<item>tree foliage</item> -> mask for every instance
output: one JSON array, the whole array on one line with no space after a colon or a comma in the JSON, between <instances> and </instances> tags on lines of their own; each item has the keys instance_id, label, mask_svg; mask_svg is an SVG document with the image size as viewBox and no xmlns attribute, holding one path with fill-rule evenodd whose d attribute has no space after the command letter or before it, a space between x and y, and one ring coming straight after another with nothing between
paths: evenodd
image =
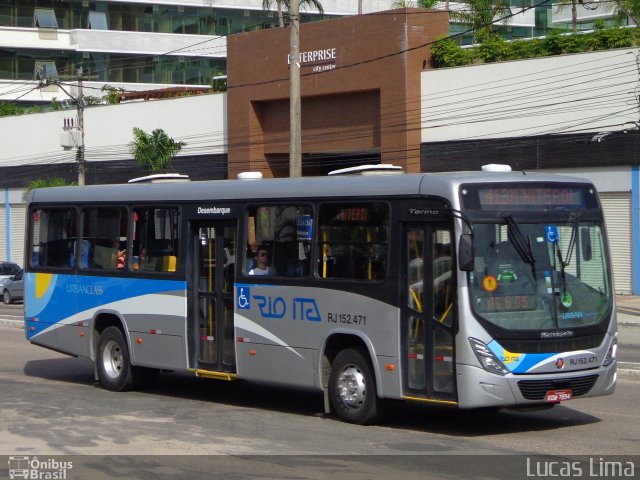
<instances>
[{"instance_id":1,"label":"tree foliage","mask_svg":"<svg viewBox=\"0 0 640 480\"><path fill-rule=\"evenodd\" d=\"M23 201L26 201L29 193L33 190L40 188L56 187L67 186L75 186L78 184L75 182L67 182L65 179L57 177L52 178L45 178L33 179L27 184L23 193Z\"/></svg>"},{"instance_id":2,"label":"tree foliage","mask_svg":"<svg viewBox=\"0 0 640 480\"><path fill-rule=\"evenodd\" d=\"M280 27L284 27L284 12L289 10L289 0L262 0L262 9L265 11L269 11L275 6L277 11L279 24ZM320 0L299 0L299 6L301 10L309 6L317 10L321 16L325 13Z\"/></svg>"},{"instance_id":3,"label":"tree foliage","mask_svg":"<svg viewBox=\"0 0 640 480\"><path fill-rule=\"evenodd\" d=\"M106 84L101 87L100 91L106 94L102 99L109 105L118 104L120 99L120 95L126 91L122 88L114 87Z\"/></svg>"},{"instance_id":4,"label":"tree foliage","mask_svg":"<svg viewBox=\"0 0 640 480\"><path fill-rule=\"evenodd\" d=\"M482 43L472 47L462 48L452 38L440 37L431 47L432 67L451 67L471 64L479 61L487 63L499 61L513 60L583 52L607 50L617 48L628 48L640 44L640 28L606 28L601 24L597 24L594 32L586 34L562 34L558 32L550 32L544 39L526 39L507 42L495 34L485 36Z\"/></svg>"},{"instance_id":5,"label":"tree foliage","mask_svg":"<svg viewBox=\"0 0 640 480\"><path fill-rule=\"evenodd\" d=\"M501 18L505 22L509 22L511 13L508 3L503 0L466 0L463 10L450 11L450 17L472 27L474 34L474 39L477 43L481 43L484 38L490 35L495 27L495 21Z\"/></svg>"},{"instance_id":6,"label":"tree foliage","mask_svg":"<svg viewBox=\"0 0 640 480\"><path fill-rule=\"evenodd\" d=\"M452 39L446 36L438 37L431 47L432 62L432 66L436 68L462 66L471 63L470 49L463 49Z\"/></svg>"},{"instance_id":7,"label":"tree foliage","mask_svg":"<svg viewBox=\"0 0 640 480\"><path fill-rule=\"evenodd\" d=\"M170 137L161 129L155 129L149 134L135 126L133 129L134 140L129 144L130 151L139 165L147 170L155 172L161 172L169 169L172 158L187 144L181 141L177 142Z\"/></svg>"},{"instance_id":8,"label":"tree foliage","mask_svg":"<svg viewBox=\"0 0 640 480\"><path fill-rule=\"evenodd\" d=\"M614 0L618 7L620 12L632 19L635 24L638 25L638 20L640 20L640 0Z\"/></svg>"},{"instance_id":9,"label":"tree foliage","mask_svg":"<svg viewBox=\"0 0 640 480\"><path fill-rule=\"evenodd\" d=\"M31 113L37 113L43 110L38 106L25 107L21 105L12 102L0 101L0 117L7 116L19 115Z\"/></svg>"},{"instance_id":10,"label":"tree foliage","mask_svg":"<svg viewBox=\"0 0 640 480\"><path fill-rule=\"evenodd\" d=\"M439 0L397 0L392 4L392 8L420 8L431 9L437 4Z\"/></svg>"}]
</instances>

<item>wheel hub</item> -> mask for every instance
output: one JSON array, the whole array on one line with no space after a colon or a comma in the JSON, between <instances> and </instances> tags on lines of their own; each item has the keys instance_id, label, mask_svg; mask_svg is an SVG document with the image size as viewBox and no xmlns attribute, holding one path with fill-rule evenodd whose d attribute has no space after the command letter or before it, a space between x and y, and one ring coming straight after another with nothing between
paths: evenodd
<instances>
[{"instance_id":1,"label":"wheel hub","mask_svg":"<svg viewBox=\"0 0 640 480\"><path fill-rule=\"evenodd\" d=\"M366 389L364 381L364 375L356 366L352 365L345 368L339 378L337 388L340 399L347 407L354 409L358 409L362 407L365 401Z\"/></svg>"},{"instance_id":2,"label":"wheel hub","mask_svg":"<svg viewBox=\"0 0 640 480\"><path fill-rule=\"evenodd\" d=\"M124 362L123 361L123 354L121 349L117 342L110 340L104 348L103 359L102 359L105 372L109 377L114 378L119 377L122 371Z\"/></svg>"}]
</instances>

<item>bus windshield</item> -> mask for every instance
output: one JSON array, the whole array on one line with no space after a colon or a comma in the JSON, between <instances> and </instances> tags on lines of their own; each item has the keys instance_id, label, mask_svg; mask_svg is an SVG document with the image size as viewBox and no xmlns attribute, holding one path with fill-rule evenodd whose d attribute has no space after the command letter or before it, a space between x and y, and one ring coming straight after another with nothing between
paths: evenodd
<instances>
[{"instance_id":1,"label":"bus windshield","mask_svg":"<svg viewBox=\"0 0 640 480\"><path fill-rule=\"evenodd\" d=\"M593 326L602 322L610 310L612 302L608 267L607 252L603 238L603 228L599 222L583 222L571 217L563 223L519 223L510 216L505 216L501 222L475 224L474 231L475 264L470 276L471 304L476 314L496 326L510 330L526 330L535 331Z\"/></svg>"}]
</instances>

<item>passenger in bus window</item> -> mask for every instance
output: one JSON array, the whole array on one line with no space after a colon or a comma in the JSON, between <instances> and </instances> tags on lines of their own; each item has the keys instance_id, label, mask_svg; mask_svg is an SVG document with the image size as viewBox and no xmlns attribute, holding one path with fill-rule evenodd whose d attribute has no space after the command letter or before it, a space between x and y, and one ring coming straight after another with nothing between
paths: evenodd
<instances>
[{"instance_id":1,"label":"passenger in bus window","mask_svg":"<svg viewBox=\"0 0 640 480\"><path fill-rule=\"evenodd\" d=\"M275 275L275 271L274 268L268 265L269 261L269 254L268 249L265 245L260 245L257 249L254 258L257 265L249 271L249 275L259 275L264 276Z\"/></svg>"},{"instance_id":2,"label":"passenger in bus window","mask_svg":"<svg viewBox=\"0 0 640 480\"><path fill-rule=\"evenodd\" d=\"M113 243L112 252L111 264L112 268L120 269L124 269L126 261L125 258L125 250L120 248L120 242L117 238Z\"/></svg>"}]
</instances>

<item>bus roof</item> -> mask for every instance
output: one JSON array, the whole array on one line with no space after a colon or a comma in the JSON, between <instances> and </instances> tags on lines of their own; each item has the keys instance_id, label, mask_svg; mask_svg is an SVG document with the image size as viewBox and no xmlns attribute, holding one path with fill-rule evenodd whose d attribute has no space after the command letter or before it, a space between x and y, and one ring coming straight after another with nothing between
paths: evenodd
<instances>
[{"instance_id":1,"label":"bus roof","mask_svg":"<svg viewBox=\"0 0 640 480\"><path fill-rule=\"evenodd\" d=\"M242 200L306 198L384 197L389 196L427 195L450 198L460 184L468 183L513 182L577 182L589 185L588 179L547 174L515 172L472 172L423 173L395 175L310 177L275 179L223 180L193 181L186 183L168 183L116 184L44 188L30 191L28 203L53 203L76 202L98 203L105 202L184 202L208 200Z\"/></svg>"}]
</instances>

